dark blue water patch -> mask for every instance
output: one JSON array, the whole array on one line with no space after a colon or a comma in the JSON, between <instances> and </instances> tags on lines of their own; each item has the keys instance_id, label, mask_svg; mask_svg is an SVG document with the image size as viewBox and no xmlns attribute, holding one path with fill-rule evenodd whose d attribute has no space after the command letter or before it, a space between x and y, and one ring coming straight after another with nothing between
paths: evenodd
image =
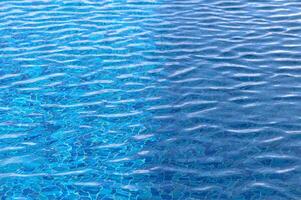
<instances>
[{"instance_id":1,"label":"dark blue water patch","mask_svg":"<svg viewBox=\"0 0 301 200\"><path fill-rule=\"evenodd\" d=\"M153 29L159 31L165 40L155 43L161 51L159 55L166 58L165 69L166 79L161 83L169 89L164 96L168 101L156 110L155 118L164 125L161 143L157 142L162 160L159 165L167 172L171 171L175 173L174 177L187 173L188 181L173 179L172 184L182 184L181 191L185 186L189 189L190 198L203 199L265 199L269 198L284 199L296 199L300 196L300 192L290 187L299 185L294 179L296 174L300 174L298 153L299 145L289 145L289 141L293 142L296 138L292 139L287 124L296 125L293 132L298 134L299 108L297 102L300 92L298 88L290 89L286 86L299 82L298 66L299 60L297 55L300 47L300 37L289 34L285 31L300 25L296 22L284 25L278 18L266 13L270 12L280 16L282 11L287 10L292 11L291 4L273 6L275 10L269 10L269 3L258 3L250 4L240 1L241 6L236 15L236 9L229 11L220 3L206 3L201 6L192 6L178 1L164 6L161 11L166 16L161 22L167 27L153 25ZM258 9L251 13L244 11L251 9L251 5ZM215 19L217 14L218 23L210 23L211 18ZM291 185L282 183L287 179L292 180ZM265 16L259 18L257 14L265 12ZM199 1L193 1L194 5L201 5ZM287 69L285 75L278 70ZM214 8L225 14L213 12ZM232 2L228 2L229 7L233 6ZM286 16L286 20L290 21L290 17ZM264 20L262 24L257 21ZM161 109L165 109L164 115Z\"/></svg>"},{"instance_id":2,"label":"dark blue water patch","mask_svg":"<svg viewBox=\"0 0 301 200\"><path fill-rule=\"evenodd\" d=\"M301 21L299 1L215 1L198 0L184 1L92 1L65 1L0 1L0 123L0 195L2 199L297 199L301 197L300 185L300 105L300 66L301 40L299 36Z\"/></svg>"}]
</instances>

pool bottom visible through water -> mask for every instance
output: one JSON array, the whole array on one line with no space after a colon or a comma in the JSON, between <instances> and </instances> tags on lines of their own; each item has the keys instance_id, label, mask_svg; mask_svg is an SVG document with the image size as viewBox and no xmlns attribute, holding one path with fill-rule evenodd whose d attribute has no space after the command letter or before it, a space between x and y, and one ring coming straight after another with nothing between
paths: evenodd
<instances>
[{"instance_id":1,"label":"pool bottom visible through water","mask_svg":"<svg viewBox=\"0 0 301 200\"><path fill-rule=\"evenodd\" d=\"M20 1L0 1L0 199L107 199L163 200L179 199L220 199L255 200L259 199L284 200L301 198L300 171L300 133L301 62L300 58L301 48L301 3L296 0L287 1L279 0L264 1L190 0L186 1L174 0L107 0L101 1L89 0Z\"/></svg>"}]
</instances>

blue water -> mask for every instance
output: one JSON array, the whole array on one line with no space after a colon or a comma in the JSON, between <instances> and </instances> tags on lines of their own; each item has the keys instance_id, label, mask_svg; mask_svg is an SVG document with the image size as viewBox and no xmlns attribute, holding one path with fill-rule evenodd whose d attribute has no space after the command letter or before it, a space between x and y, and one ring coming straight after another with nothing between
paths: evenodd
<instances>
[{"instance_id":1,"label":"blue water","mask_svg":"<svg viewBox=\"0 0 301 200\"><path fill-rule=\"evenodd\" d=\"M301 199L301 2L296 0L103 0L0 0L0 199L31 200L39 199L82 200L90 199L181 200L187 199L230 200L286 200Z\"/></svg>"}]
</instances>

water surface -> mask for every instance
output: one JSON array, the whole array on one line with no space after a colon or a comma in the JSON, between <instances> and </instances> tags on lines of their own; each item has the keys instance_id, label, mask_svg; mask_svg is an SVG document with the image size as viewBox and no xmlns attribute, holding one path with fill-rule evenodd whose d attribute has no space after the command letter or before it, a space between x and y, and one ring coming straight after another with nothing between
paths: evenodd
<instances>
[{"instance_id":1,"label":"water surface","mask_svg":"<svg viewBox=\"0 0 301 200\"><path fill-rule=\"evenodd\" d=\"M301 163L300 159L301 135L301 3L297 0L250 1L246 0L106 0L102 1L90 0L36 0L24 1L2 0L0 4L0 198L5 199L161 199L246 199L267 199L276 200L301 198Z\"/></svg>"}]
</instances>

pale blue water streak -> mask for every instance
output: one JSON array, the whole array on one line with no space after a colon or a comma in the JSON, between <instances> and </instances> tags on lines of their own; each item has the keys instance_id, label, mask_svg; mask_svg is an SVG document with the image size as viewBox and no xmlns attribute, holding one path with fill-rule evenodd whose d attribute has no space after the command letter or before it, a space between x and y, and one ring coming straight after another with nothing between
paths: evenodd
<instances>
[{"instance_id":1,"label":"pale blue water streak","mask_svg":"<svg viewBox=\"0 0 301 200\"><path fill-rule=\"evenodd\" d=\"M301 70L301 3L296 0L289 1L275 0L270 1L224 0L163 0L110 0L100 1L92 0L14 1L0 1L0 197L4 199L274 199L301 199L300 171Z\"/></svg>"}]
</instances>

